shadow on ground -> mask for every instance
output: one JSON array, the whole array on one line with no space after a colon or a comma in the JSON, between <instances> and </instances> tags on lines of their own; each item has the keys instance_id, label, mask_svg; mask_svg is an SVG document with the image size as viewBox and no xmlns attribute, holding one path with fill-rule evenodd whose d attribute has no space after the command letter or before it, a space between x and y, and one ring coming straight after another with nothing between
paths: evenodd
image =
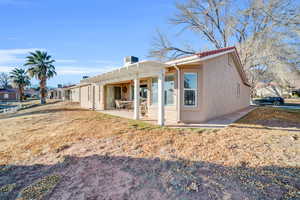
<instances>
[{"instance_id":1,"label":"shadow on ground","mask_svg":"<svg viewBox=\"0 0 300 200\"><path fill-rule=\"evenodd\" d=\"M41 178L53 174L59 174L61 179L52 192L49 193L43 198L56 200L63 199L133 199L300 199L300 168L288 168L273 166L255 168L247 167L247 163L243 163L237 167L230 167L204 162L194 162L183 160L172 161L156 159L152 159L125 157L118 157L94 155L87 157L65 157L62 162L52 165L43 165L21 166L16 165L4 166L0 166L0 188L10 184L14 186L8 191L0 193L0 199L15 199L23 188L35 183Z\"/></svg>"}]
</instances>

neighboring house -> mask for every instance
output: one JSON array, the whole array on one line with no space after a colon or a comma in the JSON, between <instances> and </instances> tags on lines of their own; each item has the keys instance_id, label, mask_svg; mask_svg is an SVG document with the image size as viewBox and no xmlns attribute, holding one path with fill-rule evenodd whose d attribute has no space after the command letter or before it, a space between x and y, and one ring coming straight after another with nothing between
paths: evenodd
<instances>
[{"instance_id":1,"label":"neighboring house","mask_svg":"<svg viewBox=\"0 0 300 200\"><path fill-rule=\"evenodd\" d=\"M19 97L17 89L0 89L0 101L14 101L18 100Z\"/></svg>"},{"instance_id":2,"label":"neighboring house","mask_svg":"<svg viewBox=\"0 0 300 200\"><path fill-rule=\"evenodd\" d=\"M272 97L281 96L287 96L289 95L289 91L279 86L277 83L273 82L269 83L260 82L258 83L257 83L255 88L256 94L256 96L261 97L265 97L274 96Z\"/></svg>"},{"instance_id":3,"label":"neighboring house","mask_svg":"<svg viewBox=\"0 0 300 200\"><path fill-rule=\"evenodd\" d=\"M35 96L35 98L39 97L39 91L37 89L33 88L28 88L30 89L25 89L24 91L24 95L29 97L34 98Z\"/></svg>"},{"instance_id":4,"label":"neighboring house","mask_svg":"<svg viewBox=\"0 0 300 200\"><path fill-rule=\"evenodd\" d=\"M291 84L291 87L289 88L285 88L281 86L275 82L266 83L262 82L257 83L255 88L256 94L256 96L260 97L277 96L285 97L289 97L293 95L293 91L299 91L300 89L300 80L290 80Z\"/></svg>"},{"instance_id":5,"label":"neighboring house","mask_svg":"<svg viewBox=\"0 0 300 200\"><path fill-rule=\"evenodd\" d=\"M150 119L157 120L159 125L164 125L165 121L172 123L199 123L224 115L240 110L249 106L250 100L250 87L248 83L235 47L230 47L221 49L199 53L195 55L172 60L165 63L154 61L142 61L138 62L136 57L132 57L126 62L124 66L116 70L82 80L81 83L71 88L78 94L75 99L79 98L81 107L90 109L103 110L110 110L119 108L119 101L127 103L132 102L132 106L134 111L134 119L139 119L141 116L141 109L146 108L145 115Z\"/></svg>"},{"instance_id":6,"label":"neighboring house","mask_svg":"<svg viewBox=\"0 0 300 200\"><path fill-rule=\"evenodd\" d=\"M70 88L75 85L63 86L59 84L57 88L51 89L48 91L48 98L52 99L67 100L65 101L71 100L71 92Z\"/></svg>"},{"instance_id":7,"label":"neighboring house","mask_svg":"<svg viewBox=\"0 0 300 200\"><path fill-rule=\"evenodd\" d=\"M80 88L76 86L73 86L68 88L69 94L69 100L73 102L80 102Z\"/></svg>"}]
</instances>

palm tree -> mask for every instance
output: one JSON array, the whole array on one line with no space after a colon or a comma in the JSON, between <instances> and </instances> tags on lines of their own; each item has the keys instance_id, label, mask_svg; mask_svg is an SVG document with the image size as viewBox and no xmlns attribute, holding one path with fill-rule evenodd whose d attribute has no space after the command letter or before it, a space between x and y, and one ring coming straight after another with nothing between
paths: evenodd
<instances>
[{"instance_id":1,"label":"palm tree","mask_svg":"<svg viewBox=\"0 0 300 200\"><path fill-rule=\"evenodd\" d=\"M30 85L30 79L25 70L21 68L14 68L10 73L9 79L10 78L13 85L18 88L19 100L22 101L24 96L24 87Z\"/></svg>"},{"instance_id":2,"label":"palm tree","mask_svg":"<svg viewBox=\"0 0 300 200\"><path fill-rule=\"evenodd\" d=\"M41 104L45 104L46 102L46 84L47 80L56 75L55 67L54 67L53 63L55 62L47 52L43 52L38 50L34 52L30 52L31 55L26 57L27 59L27 63L26 61L25 66L29 66L28 72L31 77L34 77L39 80L40 90L40 94Z\"/></svg>"}]
</instances>

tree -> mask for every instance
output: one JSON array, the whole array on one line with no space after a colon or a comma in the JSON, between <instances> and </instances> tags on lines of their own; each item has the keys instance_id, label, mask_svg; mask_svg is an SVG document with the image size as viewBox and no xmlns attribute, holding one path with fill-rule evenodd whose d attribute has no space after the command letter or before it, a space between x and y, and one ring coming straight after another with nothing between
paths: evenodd
<instances>
[{"instance_id":1,"label":"tree","mask_svg":"<svg viewBox=\"0 0 300 200\"><path fill-rule=\"evenodd\" d=\"M9 75L6 73L2 72L1 74L0 72L0 88L8 88L12 87L10 85Z\"/></svg>"},{"instance_id":2,"label":"tree","mask_svg":"<svg viewBox=\"0 0 300 200\"><path fill-rule=\"evenodd\" d=\"M30 85L30 79L25 70L21 68L15 68L10 72L10 76L9 77L14 87L16 87L18 89L19 99L21 102L24 98L24 89L25 87Z\"/></svg>"},{"instance_id":3,"label":"tree","mask_svg":"<svg viewBox=\"0 0 300 200\"><path fill-rule=\"evenodd\" d=\"M45 104L46 102L46 94L47 92L46 88L47 80L51 78L56 75L55 67L54 67L53 63L55 62L50 55L47 54L47 52L43 52L38 50L34 52L30 52L30 56L27 56L27 60L25 64L25 66L29 66L28 72L31 77L34 77L39 80L41 104Z\"/></svg>"},{"instance_id":4,"label":"tree","mask_svg":"<svg viewBox=\"0 0 300 200\"><path fill-rule=\"evenodd\" d=\"M245 71L248 77L250 84L254 87L258 81L262 81L256 77L264 78L263 74L267 74L278 82L285 82L292 76L300 77L300 25L299 2L290 0L254 0L244 1L242 6L231 0L188 0L184 3L176 3L177 13L170 19L170 23L180 28L180 33L190 31L194 33L213 47L218 49L230 46L236 46L238 51ZM149 55L160 59L167 58L172 58L187 54L192 55L199 50L194 47L180 47L171 43L166 36L159 32L154 39L153 45Z\"/></svg>"}]
</instances>

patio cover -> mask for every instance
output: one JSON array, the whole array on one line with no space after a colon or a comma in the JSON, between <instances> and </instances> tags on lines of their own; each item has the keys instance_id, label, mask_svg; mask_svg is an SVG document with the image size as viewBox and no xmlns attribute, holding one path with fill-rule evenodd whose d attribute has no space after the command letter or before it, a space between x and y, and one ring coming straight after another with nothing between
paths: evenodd
<instances>
[{"instance_id":1,"label":"patio cover","mask_svg":"<svg viewBox=\"0 0 300 200\"><path fill-rule=\"evenodd\" d=\"M128 80L132 80L136 78L152 77L157 76L162 72L167 65L163 63L156 61L140 61L142 62L133 63L111 71L106 73L101 74L90 78L85 79L80 82L80 84L96 83L103 84L107 84L111 83L124 81Z\"/></svg>"}]
</instances>

